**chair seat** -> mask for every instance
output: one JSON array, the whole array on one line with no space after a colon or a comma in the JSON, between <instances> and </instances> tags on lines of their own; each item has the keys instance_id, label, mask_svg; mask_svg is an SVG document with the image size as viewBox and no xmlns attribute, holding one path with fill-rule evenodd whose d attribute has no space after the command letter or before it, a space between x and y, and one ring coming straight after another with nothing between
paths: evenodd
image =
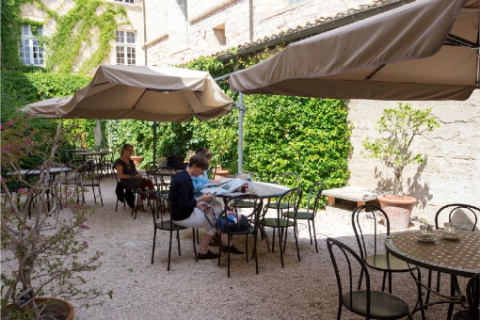
<instances>
[{"instance_id":1,"label":"chair seat","mask_svg":"<svg viewBox=\"0 0 480 320\"><path fill-rule=\"evenodd\" d=\"M454 314L453 318L451 319L456 320L475 320L471 315L470 311L468 310L463 310Z\"/></svg>"},{"instance_id":2,"label":"chair seat","mask_svg":"<svg viewBox=\"0 0 480 320\"><path fill-rule=\"evenodd\" d=\"M268 227L275 228L279 228L277 227L283 228L290 227L294 226L294 222L290 220L273 218L265 218L260 221L260 224Z\"/></svg>"},{"instance_id":3,"label":"chair seat","mask_svg":"<svg viewBox=\"0 0 480 320\"><path fill-rule=\"evenodd\" d=\"M303 211L299 211L297 214L296 218L299 220L312 220L313 218L313 214L309 212ZM285 217L287 217L293 219L295 218L295 213L291 211L287 211L289 212L284 212L281 214Z\"/></svg>"},{"instance_id":4,"label":"chair seat","mask_svg":"<svg viewBox=\"0 0 480 320\"><path fill-rule=\"evenodd\" d=\"M396 272L406 272L415 269L415 266L410 266L405 262L397 258L390 254L388 257L388 264L387 261L387 254L379 254L377 255L368 256L365 262L370 267L377 270L384 271L390 270Z\"/></svg>"},{"instance_id":5,"label":"chair seat","mask_svg":"<svg viewBox=\"0 0 480 320\"><path fill-rule=\"evenodd\" d=\"M185 230L188 227L184 227L173 224L172 226L172 220L165 220L162 222L156 222L156 225L157 229L164 230L170 230L171 227L173 231Z\"/></svg>"},{"instance_id":6,"label":"chair seat","mask_svg":"<svg viewBox=\"0 0 480 320\"><path fill-rule=\"evenodd\" d=\"M271 202L268 204L268 208L275 209L277 209L279 206L281 210L282 209L292 208L293 206L292 204L284 203Z\"/></svg>"},{"instance_id":7,"label":"chair seat","mask_svg":"<svg viewBox=\"0 0 480 320\"><path fill-rule=\"evenodd\" d=\"M408 315L409 310L407 303L401 299L397 297L381 291L371 291L371 298L370 317L373 319L400 319ZM362 316L366 316L366 311L367 291L356 291L352 293L352 302L350 299L350 292L342 296L342 301L345 307L351 311Z\"/></svg>"},{"instance_id":8,"label":"chair seat","mask_svg":"<svg viewBox=\"0 0 480 320\"><path fill-rule=\"evenodd\" d=\"M227 234L231 235L240 235L253 234L255 230L256 229L252 226L250 226L247 230L239 231L231 231ZM221 232L219 229L218 233L219 232ZM225 233L226 235L226 232L222 232L223 233Z\"/></svg>"}]
</instances>

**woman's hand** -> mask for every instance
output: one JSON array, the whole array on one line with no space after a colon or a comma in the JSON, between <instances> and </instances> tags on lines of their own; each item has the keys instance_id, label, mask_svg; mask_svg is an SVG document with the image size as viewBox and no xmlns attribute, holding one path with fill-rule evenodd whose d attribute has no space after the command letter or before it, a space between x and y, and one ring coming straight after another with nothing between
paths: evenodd
<instances>
[{"instance_id":1,"label":"woman's hand","mask_svg":"<svg viewBox=\"0 0 480 320\"><path fill-rule=\"evenodd\" d=\"M211 194L207 193L203 195L198 198L197 199L197 203L201 202L203 201L208 202L213 199L213 196Z\"/></svg>"}]
</instances>

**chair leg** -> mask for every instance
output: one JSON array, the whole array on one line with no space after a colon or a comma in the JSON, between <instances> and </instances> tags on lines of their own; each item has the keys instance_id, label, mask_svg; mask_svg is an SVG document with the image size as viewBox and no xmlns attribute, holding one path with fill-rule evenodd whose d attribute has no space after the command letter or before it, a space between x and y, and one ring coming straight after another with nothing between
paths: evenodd
<instances>
[{"instance_id":1,"label":"chair leg","mask_svg":"<svg viewBox=\"0 0 480 320\"><path fill-rule=\"evenodd\" d=\"M286 245L288 234L288 228L284 228L286 229L282 229L282 236L284 231L285 232L284 236L283 239L284 237L283 244L283 251L284 253L286 249Z\"/></svg>"},{"instance_id":2,"label":"chair leg","mask_svg":"<svg viewBox=\"0 0 480 320\"><path fill-rule=\"evenodd\" d=\"M283 229L279 229L278 233L279 239L280 254L281 260L281 265L283 269L284 267L283 254L284 250L282 246Z\"/></svg>"},{"instance_id":3,"label":"chair leg","mask_svg":"<svg viewBox=\"0 0 480 320\"><path fill-rule=\"evenodd\" d=\"M316 253L320 252L318 250L318 245L316 235L315 223L312 219L313 231L313 235L315 243L315 244Z\"/></svg>"},{"instance_id":4,"label":"chair leg","mask_svg":"<svg viewBox=\"0 0 480 320\"><path fill-rule=\"evenodd\" d=\"M179 256L181 256L181 248L180 243L179 232L177 229L177 233L176 235L177 239L178 249Z\"/></svg>"},{"instance_id":5,"label":"chair leg","mask_svg":"<svg viewBox=\"0 0 480 320\"><path fill-rule=\"evenodd\" d=\"M101 203L101 205L104 206L103 199L101 192L101 189L99 185L98 190L99 188L99 192Z\"/></svg>"},{"instance_id":6,"label":"chair leg","mask_svg":"<svg viewBox=\"0 0 480 320\"><path fill-rule=\"evenodd\" d=\"M295 235L294 233L296 246L298 260L300 263L301 259L299 249L298 241L298 237L296 233ZM288 232L288 229L287 230Z\"/></svg>"},{"instance_id":7,"label":"chair leg","mask_svg":"<svg viewBox=\"0 0 480 320\"><path fill-rule=\"evenodd\" d=\"M392 272L388 272L388 279L389 289L389 293L392 294Z\"/></svg>"},{"instance_id":8,"label":"chair leg","mask_svg":"<svg viewBox=\"0 0 480 320\"><path fill-rule=\"evenodd\" d=\"M245 245L245 256L247 264L249 262L248 255L248 233L246 234Z\"/></svg>"},{"instance_id":9,"label":"chair leg","mask_svg":"<svg viewBox=\"0 0 480 320\"><path fill-rule=\"evenodd\" d=\"M358 285L357 290L360 290L362 285L363 277L363 272L361 272L359 277L359 281Z\"/></svg>"},{"instance_id":10,"label":"chair leg","mask_svg":"<svg viewBox=\"0 0 480 320\"><path fill-rule=\"evenodd\" d=\"M115 211L116 213L118 209L118 202L119 202L117 198Z\"/></svg>"},{"instance_id":11,"label":"chair leg","mask_svg":"<svg viewBox=\"0 0 480 320\"><path fill-rule=\"evenodd\" d=\"M157 228L155 228L154 231L154 235L153 242L152 251L151 264L155 263L154 262L154 254L155 250L156 238L156 232Z\"/></svg>"},{"instance_id":12,"label":"chair leg","mask_svg":"<svg viewBox=\"0 0 480 320\"><path fill-rule=\"evenodd\" d=\"M382 285L381 290L383 293L385 290L386 282L387 272L384 272L383 277Z\"/></svg>"},{"instance_id":13,"label":"chair leg","mask_svg":"<svg viewBox=\"0 0 480 320\"><path fill-rule=\"evenodd\" d=\"M311 245L313 244L312 237L311 229L310 220L307 220L309 235L310 239L310 243Z\"/></svg>"},{"instance_id":14,"label":"chair leg","mask_svg":"<svg viewBox=\"0 0 480 320\"><path fill-rule=\"evenodd\" d=\"M258 237L256 233L254 235L254 242L253 253L255 256L256 273L257 274L259 274L258 260L257 249L257 239Z\"/></svg>"},{"instance_id":15,"label":"chair leg","mask_svg":"<svg viewBox=\"0 0 480 320\"><path fill-rule=\"evenodd\" d=\"M196 239L195 230L196 229L192 228L193 234L193 246L195 258L195 261L198 262L198 257L196 247L196 242L195 237Z\"/></svg>"},{"instance_id":16,"label":"chair leg","mask_svg":"<svg viewBox=\"0 0 480 320\"><path fill-rule=\"evenodd\" d=\"M340 300L338 309L337 314L337 320L340 320L341 319L342 309L342 303Z\"/></svg>"},{"instance_id":17,"label":"chair leg","mask_svg":"<svg viewBox=\"0 0 480 320\"><path fill-rule=\"evenodd\" d=\"M430 295L430 291L432 288L432 270L429 270L428 275L427 285L428 289L426 293L425 302L425 304L427 304L429 303ZM428 309L428 307L425 308ZM438 289L438 286L437 287Z\"/></svg>"},{"instance_id":18,"label":"chair leg","mask_svg":"<svg viewBox=\"0 0 480 320\"><path fill-rule=\"evenodd\" d=\"M273 228L272 244L272 248L271 252L273 253L274 252L275 236L276 228Z\"/></svg>"},{"instance_id":19,"label":"chair leg","mask_svg":"<svg viewBox=\"0 0 480 320\"><path fill-rule=\"evenodd\" d=\"M95 193L95 189L92 183L92 191L94 198L95 205L97 202Z\"/></svg>"},{"instance_id":20,"label":"chair leg","mask_svg":"<svg viewBox=\"0 0 480 320\"><path fill-rule=\"evenodd\" d=\"M228 279L230 276L230 267L231 263L230 256L230 250L228 250L229 249L231 245L230 244L230 237L228 234L227 239L227 265L228 275Z\"/></svg>"},{"instance_id":21,"label":"chair leg","mask_svg":"<svg viewBox=\"0 0 480 320\"><path fill-rule=\"evenodd\" d=\"M167 271L170 271L171 252L172 246L173 231L171 230L170 230L169 247L168 256L168 260Z\"/></svg>"}]
</instances>

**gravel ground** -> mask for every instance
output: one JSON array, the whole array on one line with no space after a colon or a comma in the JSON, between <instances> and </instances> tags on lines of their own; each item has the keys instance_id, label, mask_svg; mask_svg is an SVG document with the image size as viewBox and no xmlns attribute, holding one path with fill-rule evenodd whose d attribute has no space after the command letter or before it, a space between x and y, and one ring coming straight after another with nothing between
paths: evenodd
<instances>
[{"instance_id":1,"label":"gravel ground","mask_svg":"<svg viewBox=\"0 0 480 320\"><path fill-rule=\"evenodd\" d=\"M171 271L167 273L168 232L158 232L154 264L149 263L152 251L153 223L151 214L140 212L136 220L131 217L129 208L123 210L123 205L115 212L115 182L107 177L102 182L102 191L105 206L98 209L88 222L89 229L82 233L92 253L98 250L104 253L101 259L102 266L94 272L86 273L87 286L95 287L105 292L113 289L113 300L106 297L104 305L87 308L76 306L77 319L336 319L338 301L337 284L325 241L326 237L334 237L359 251L350 221L352 211L328 207L317 216L316 225L319 242L319 254L310 243L306 226L300 225L300 242L301 262L297 260L292 231L290 231L285 258L285 268L281 268L278 250L274 253L267 253L265 241L258 242L259 266L259 275L255 274L255 261L245 262L244 255L232 255L231 278L227 278L227 265L226 256L222 256L222 262L219 267L216 260L210 260L195 262L192 243L192 235L190 230L181 231L182 256L178 256L175 242L172 251ZM407 274L394 274L393 279L394 294L406 300L411 308L415 304L416 290L412 278ZM446 319L446 307L436 306L427 311L428 319ZM376 291L380 288L382 277L380 272L370 271L372 286ZM358 319L359 317L343 309L342 319ZM240 239L234 239L238 248L243 248ZM89 194L86 202L93 203L93 196ZM421 319L420 315L416 314L414 319ZM219 249L212 247L214 252Z\"/></svg>"}]
</instances>

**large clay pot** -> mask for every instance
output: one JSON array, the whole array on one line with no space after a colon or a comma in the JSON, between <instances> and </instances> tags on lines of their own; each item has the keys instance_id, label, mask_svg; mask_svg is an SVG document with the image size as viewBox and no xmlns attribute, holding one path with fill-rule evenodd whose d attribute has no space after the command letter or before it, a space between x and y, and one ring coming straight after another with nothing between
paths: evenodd
<instances>
[{"instance_id":1,"label":"large clay pot","mask_svg":"<svg viewBox=\"0 0 480 320\"><path fill-rule=\"evenodd\" d=\"M229 170L227 169L217 169L215 173L215 179L227 178L230 177Z\"/></svg>"},{"instance_id":2,"label":"large clay pot","mask_svg":"<svg viewBox=\"0 0 480 320\"><path fill-rule=\"evenodd\" d=\"M139 165L143 160L143 156L138 156L134 155L130 157L131 161L132 159L136 167L140 166Z\"/></svg>"},{"instance_id":3,"label":"large clay pot","mask_svg":"<svg viewBox=\"0 0 480 320\"><path fill-rule=\"evenodd\" d=\"M379 196L378 200L389 219L391 229L408 229L410 222L411 212L414 206L417 202L416 198L408 196L401 197L397 197L392 195L387 195L385 196Z\"/></svg>"},{"instance_id":4,"label":"large clay pot","mask_svg":"<svg viewBox=\"0 0 480 320\"><path fill-rule=\"evenodd\" d=\"M48 302L48 306L44 310L44 312L42 312L42 316L47 316L48 319L65 320L74 320L75 316L73 306L68 302L60 299L54 298L35 298L36 305L42 305ZM5 319L9 317L9 311L15 310L16 306L11 304L6 306L6 311L2 310L2 319Z\"/></svg>"}]
</instances>

